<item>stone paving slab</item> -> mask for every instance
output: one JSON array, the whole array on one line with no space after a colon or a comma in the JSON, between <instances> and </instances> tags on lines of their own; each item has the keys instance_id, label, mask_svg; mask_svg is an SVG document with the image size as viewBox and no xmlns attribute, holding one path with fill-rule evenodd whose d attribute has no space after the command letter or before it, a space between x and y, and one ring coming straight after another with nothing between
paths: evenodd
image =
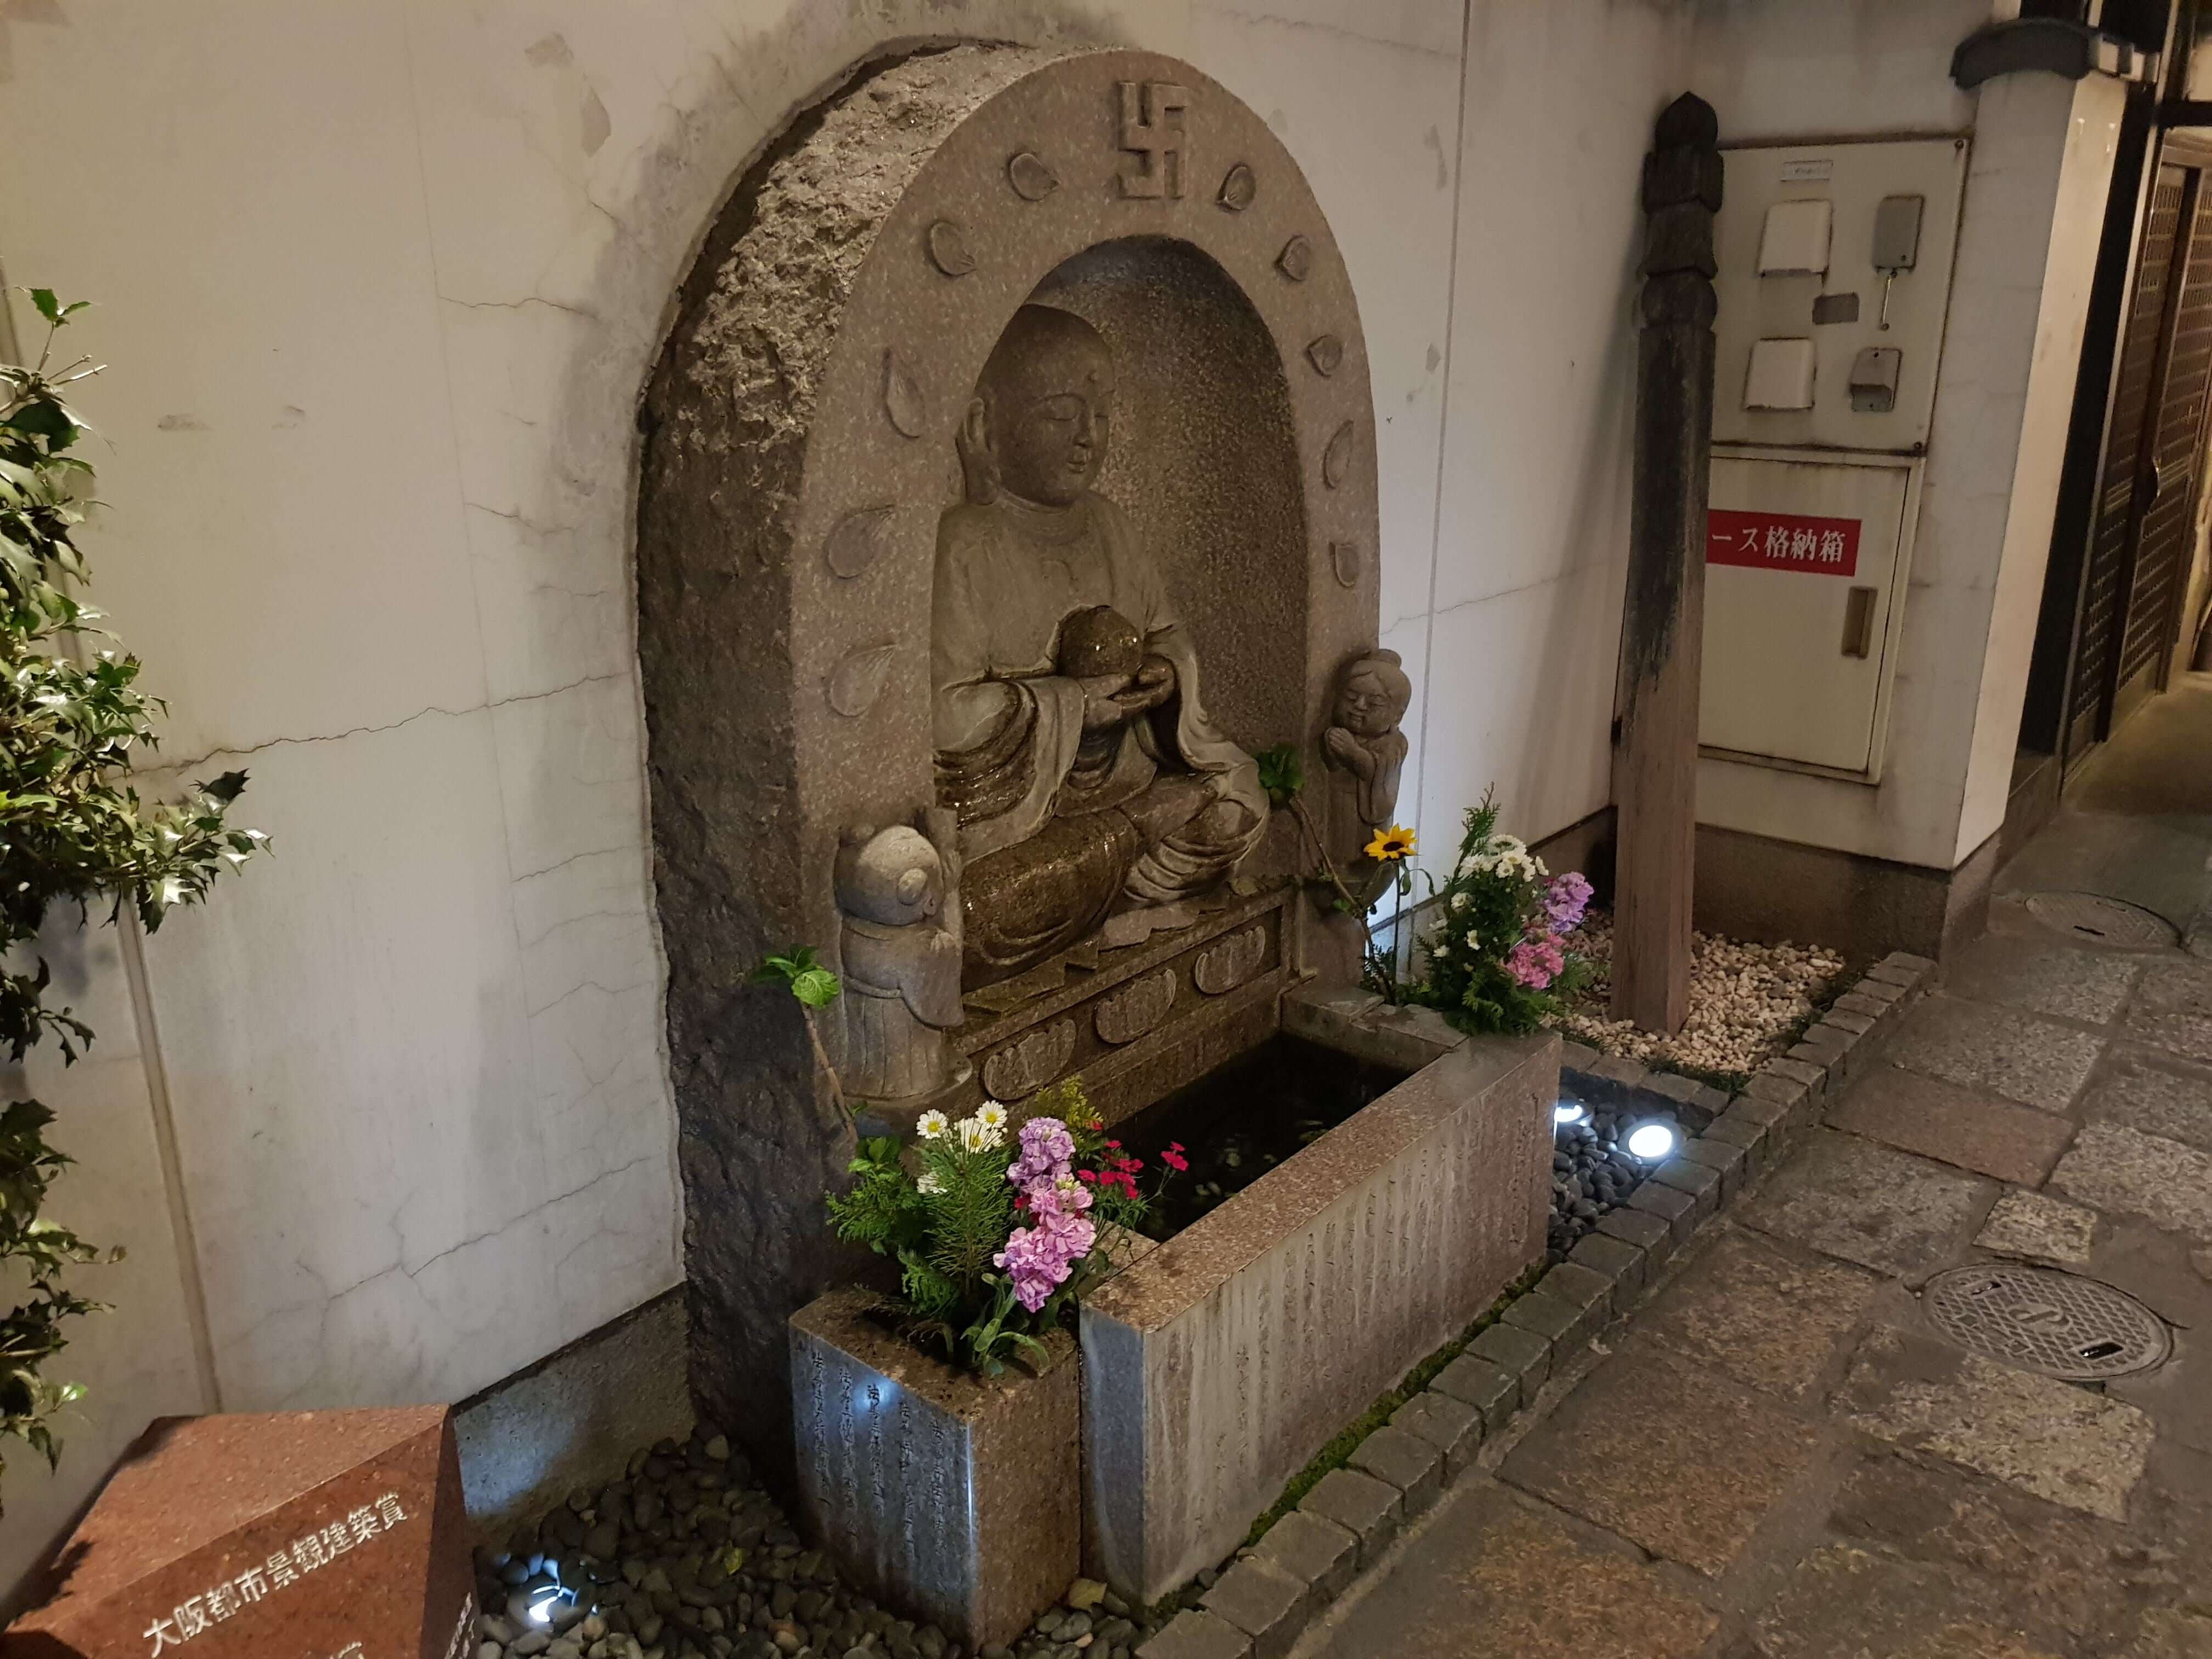
<instances>
[{"instance_id":1,"label":"stone paving slab","mask_svg":"<svg viewBox=\"0 0 2212 1659\"><path fill-rule=\"evenodd\" d=\"M2212 1152L2212 1071L2194 1069L2141 1050L2125 1049L2115 1055L2084 1098L2084 1115L2089 1121L2109 1121Z\"/></svg>"},{"instance_id":2,"label":"stone paving slab","mask_svg":"<svg viewBox=\"0 0 2212 1659\"><path fill-rule=\"evenodd\" d=\"M1856 1427L1902 1446L1934 1452L2038 1497L2113 1520L2124 1520L2129 1495L2143 1474L2155 1432L2150 1418L2140 1409L2044 1376L2002 1365L1885 1325L1868 1334L1838 1397Z\"/></svg>"},{"instance_id":3,"label":"stone paving slab","mask_svg":"<svg viewBox=\"0 0 2212 1659\"><path fill-rule=\"evenodd\" d=\"M2099 1036L2007 1008L1938 994L1925 999L1908 1014L1888 1050L1888 1058L1896 1065L1963 1085L1986 1090L2025 1104L2062 1112L2081 1090L2102 1048Z\"/></svg>"},{"instance_id":4,"label":"stone paving slab","mask_svg":"<svg viewBox=\"0 0 2212 1659\"><path fill-rule=\"evenodd\" d=\"M2103 1122L2086 1125L2051 1175L2051 1187L2098 1207L2142 1216L2158 1226L2212 1241L2212 1153L2136 1130Z\"/></svg>"},{"instance_id":5,"label":"stone paving slab","mask_svg":"<svg viewBox=\"0 0 2212 1659\"><path fill-rule=\"evenodd\" d=\"M1474 1483L1449 1504L1316 1647L1316 1659L1686 1659L1701 1653L1720 1621L1664 1572L1622 1546L1606 1547L1578 1536L1556 1517L1534 1511L1492 1482Z\"/></svg>"},{"instance_id":6,"label":"stone paving slab","mask_svg":"<svg viewBox=\"0 0 2212 1659\"><path fill-rule=\"evenodd\" d=\"M1780 1170L1735 1213L1739 1223L1867 1267L1902 1276L1931 1272L1954 1261L1970 1223L1979 1214L1991 1193L1988 1182L1851 1136L1819 1130L1799 1156Z\"/></svg>"},{"instance_id":7,"label":"stone paving slab","mask_svg":"<svg viewBox=\"0 0 2212 1659\"><path fill-rule=\"evenodd\" d=\"M2087 1024L2107 1024L2116 1018L2142 972L2143 963L2137 957L2014 938L1984 937L1945 964L1946 988L1959 996Z\"/></svg>"},{"instance_id":8,"label":"stone paving slab","mask_svg":"<svg viewBox=\"0 0 2212 1659\"><path fill-rule=\"evenodd\" d=\"M1619 1353L1590 1374L1507 1458L1500 1468L1502 1477L1657 1554L1714 1576L1724 1570L1750 1540L1765 1511L1811 1464L1819 1431L1765 1397L1729 1379L1649 1349Z\"/></svg>"},{"instance_id":9,"label":"stone paving slab","mask_svg":"<svg viewBox=\"0 0 2212 1659\"><path fill-rule=\"evenodd\" d=\"M2212 1062L2212 964L2166 959L2148 967L2124 1025L2130 1036L2195 1060Z\"/></svg>"},{"instance_id":10,"label":"stone paving slab","mask_svg":"<svg viewBox=\"0 0 2212 1659\"><path fill-rule=\"evenodd\" d=\"M2141 1590L2179 1598L2184 1590L2177 1575L2149 1567L2137 1538L2115 1523L2028 1495L1995 1480L1931 1459L1869 1448L1845 1474L1827 1517L1830 1528L1842 1538L1917 1560L1953 1567L2002 1586L2004 1599L2029 1626L2086 1643L2128 1624L2130 1595Z\"/></svg>"},{"instance_id":11,"label":"stone paving slab","mask_svg":"<svg viewBox=\"0 0 2212 1659\"><path fill-rule=\"evenodd\" d=\"M1977 1248L1996 1254L2011 1255L2063 1265L2081 1265L2091 1259L2097 1217L2094 1211L2038 1193L2011 1191L2001 1195L1973 1241Z\"/></svg>"},{"instance_id":12,"label":"stone paving slab","mask_svg":"<svg viewBox=\"0 0 2212 1659\"><path fill-rule=\"evenodd\" d=\"M2074 1127L2068 1119L1893 1066L1881 1066L1826 1112L1828 1126L1881 1141L1890 1146L2014 1184L2033 1188L2043 1181L2073 1135Z\"/></svg>"},{"instance_id":13,"label":"stone paving slab","mask_svg":"<svg viewBox=\"0 0 2212 1659\"><path fill-rule=\"evenodd\" d=\"M1764 1659L2063 1659L2063 1656L2011 1624L1995 1589L1962 1582L1959 1575L1918 1564L1897 1561L1848 1545L1820 1550L1801 1563L1786 1589L1753 1621L1753 1651Z\"/></svg>"},{"instance_id":14,"label":"stone paving slab","mask_svg":"<svg viewBox=\"0 0 2212 1659\"><path fill-rule=\"evenodd\" d=\"M1765 1393L1792 1400L1801 1398L1821 1378L1840 1346L1858 1324L1880 1282L1869 1274L1831 1261L1796 1260L1762 1238L1731 1228L1636 1319L1634 1329L1694 1361Z\"/></svg>"}]
</instances>

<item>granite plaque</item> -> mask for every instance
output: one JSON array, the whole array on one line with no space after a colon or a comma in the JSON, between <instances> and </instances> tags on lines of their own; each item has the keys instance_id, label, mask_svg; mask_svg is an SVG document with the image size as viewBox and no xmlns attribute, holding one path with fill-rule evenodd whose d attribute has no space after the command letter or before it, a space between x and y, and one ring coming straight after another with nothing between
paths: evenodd
<instances>
[{"instance_id":1,"label":"granite plaque","mask_svg":"<svg viewBox=\"0 0 2212 1659\"><path fill-rule=\"evenodd\" d=\"M217 1656L284 1656L286 1659L459 1659L473 1651L474 1597L456 1449L447 1407L158 1419L130 1449L48 1571L43 1602L0 1635L4 1659L217 1659Z\"/></svg>"}]
</instances>

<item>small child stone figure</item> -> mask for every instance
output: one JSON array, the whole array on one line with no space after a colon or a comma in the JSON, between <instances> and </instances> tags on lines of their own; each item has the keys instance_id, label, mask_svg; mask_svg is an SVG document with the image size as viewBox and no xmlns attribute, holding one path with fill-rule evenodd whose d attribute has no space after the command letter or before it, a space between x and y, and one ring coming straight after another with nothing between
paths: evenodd
<instances>
[{"instance_id":1,"label":"small child stone figure","mask_svg":"<svg viewBox=\"0 0 2212 1659\"><path fill-rule=\"evenodd\" d=\"M1340 672L1332 724L1324 733L1323 747L1329 765L1352 775L1359 821L1370 828L1384 828L1393 823L1402 769L1410 745L1399 728L1410 702L1413 689L1396 652L1379 649L1350 661Z\"/></svg>"},{"instance_id":2,"label":"small child stone figure","mask_svg":"<svg viewBox=\"0 0 2212 1659\"><path fill-rule=\"evenodd\" d=\"M927 1094L954 1081L945 1032L960 1025L962 945L954 814L933 807L920 816L921 826L862 827L845 830L835 868L835 893L842 920L840 951L845 990L838 1003L843 1017L842 1085L848 1096L879 1103Z\"/></svg>"}]
</instances>

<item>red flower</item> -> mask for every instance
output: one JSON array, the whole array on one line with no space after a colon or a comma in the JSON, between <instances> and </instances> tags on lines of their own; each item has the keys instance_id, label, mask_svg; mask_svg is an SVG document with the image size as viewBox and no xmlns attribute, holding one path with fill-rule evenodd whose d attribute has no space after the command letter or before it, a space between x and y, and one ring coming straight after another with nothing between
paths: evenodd
<instances>
[{"instance_id":1,"label":"red flower","mask_svg":"<svg viewBox=\"0 0 2212 1659\"><path fill-rule=\"evenodd\" d=\"M1097 1172L1087 1169L1077 1171L1078 1179L1083 1182L1094 1184L1100 1179Z\"/></svg>"},{"instance_id":2,"label":"red flower","mask_svg":"<svg viewBox=\"0 0 2212 1659\"><path fill-rule=\"evenodd\" d=\"M1161 1161L1169 1168L1178 1172L1188 1171L1188 1163L1178 1148L1171 1147L1161 1154Z\"/></svg>"},{"instance_id":3,"label":"red flower","mask_svg":"<svg viewBox=\"0 0 2212 1659\"><path fill-rule=\"evenodd\" d=\"M1018 1194L1013 1200L1013 1208L1018 1212L1026 1211L1029 1206L1028 1197L1023 1194Z\"/></svg>"},{"instance_id":4,"label":"red flower","mask_svg":"<svg viewBox=\"0 0 2212 1659\"><path fill-rule=\"evenodd\" d=\"M1105 1148L1118 1150L1121 1147L1122 1143L1116 1139L1108 1139L1103 1142Z\"/></svg>"}]
</instances>

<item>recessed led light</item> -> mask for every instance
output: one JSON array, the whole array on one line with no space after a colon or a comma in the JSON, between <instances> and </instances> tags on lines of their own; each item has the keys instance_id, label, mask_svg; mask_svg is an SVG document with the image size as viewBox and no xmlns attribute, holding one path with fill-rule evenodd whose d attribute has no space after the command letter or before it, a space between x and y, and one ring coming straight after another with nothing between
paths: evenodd
<instances>
[{"instance_id":1,"label":"recessed led light","mask_svg":"<svg viewBox=\"0 0 2212 1659\"><path fill-rule=\"evenodd\" d=\"M1588 1108L1581 1102L1562 1098L1554 1105L1554 1125L1566 1125L1583 1122L1589 1115Z\"/></svg>"},{"instance_id":2,"label":"recessed led light","mask_svg":"<svg viewBox=\"0 0 2212 1659\"><path fill-rule=\"evenodd\" d=\"M1679 1143L1679 1133L1674 1124L1660 1120L1648 1120L1632 1127L1626 1139L1626 1148L1631 1156L1647 1163L1659 1163L1672 1155Z\"/></svg>"}]
</instances>

